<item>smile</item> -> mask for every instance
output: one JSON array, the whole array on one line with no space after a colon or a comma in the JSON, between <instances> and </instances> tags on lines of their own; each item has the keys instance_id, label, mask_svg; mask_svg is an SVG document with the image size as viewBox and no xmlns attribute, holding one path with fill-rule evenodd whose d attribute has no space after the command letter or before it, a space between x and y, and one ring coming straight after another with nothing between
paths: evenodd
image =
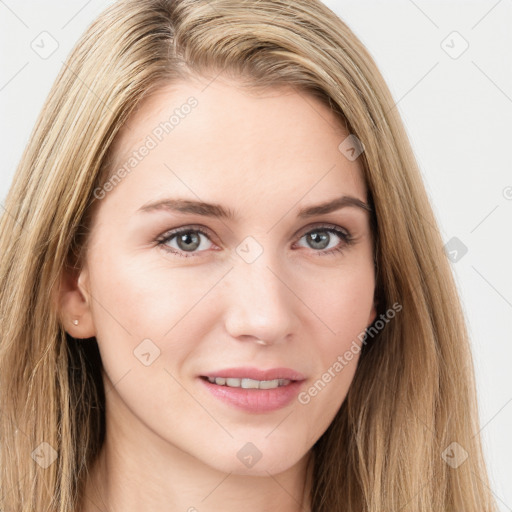
<instances>
[{"instance_id":1,"label":"smile","mask_svg":"<svg viewBox=\"0 0 512 512\"><path fill-rule=\"evenodd\" d=\"M256 380L248 378L235 378L213 377L207 377L208 381L213 384L235 388L252 389L273 389L290 384L292 381L288 379L260 380Z\"/></svg>"}]
</instances>

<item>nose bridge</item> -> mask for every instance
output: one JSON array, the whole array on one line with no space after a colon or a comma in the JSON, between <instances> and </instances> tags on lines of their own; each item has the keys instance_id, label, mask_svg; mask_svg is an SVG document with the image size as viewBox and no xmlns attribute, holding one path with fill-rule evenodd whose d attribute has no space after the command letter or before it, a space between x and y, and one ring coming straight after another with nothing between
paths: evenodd
<instances>
[{"instance_id":1,"label":"nose bridge","mask_svg":"<svg viewBox=\"0 0 512 512\"><path fill-rule=\"evenodd\" d=\"M277 260L271 250L261 250L257 256L256 247L250 239L245 246L243 241L236 252L242 250L240 258L235 258L234 268L228 275L229 287L226 328L232 337L249 336L271 343L284 339L292 330L296 304L293 300L293 294L284 283L284 278ZM248 249L245 253L242 249Z\"/></svg>"}]
</instances>

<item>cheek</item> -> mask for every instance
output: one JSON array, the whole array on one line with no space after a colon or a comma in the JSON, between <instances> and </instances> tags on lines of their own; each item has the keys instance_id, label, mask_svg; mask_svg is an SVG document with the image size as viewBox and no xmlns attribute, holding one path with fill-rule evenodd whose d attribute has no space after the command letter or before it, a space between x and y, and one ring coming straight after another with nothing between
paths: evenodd
<instances>
[{"instance_id":1,"label":"cheek","mask_svg":"<svg viewBox=\"0 0 512 512\"><path fill-rule=\"evenodd\" d=\"M311 424L311 429L327 428L341 405L353 380L360 354L364 333L371 321L370 315L373 303L374 282L373 269L370 265L352 266L349 272L340 272L322 287L314 289L309 293L311 308L321 321L316 320L315 327L311 328L312 334L311 338L315 340L314 353L310 353L310 359L319 361L315 374L297 400L309 412L304 416L307 423L315 418L316 425Z\"/></svg>"},{"instance_id":2,"label":"cheek","mask_svg":"<svg viewBox=\"0 0 512 512\"><path fill-rule=\"evenodd\" d=\"M124 257L109 257L104 252L101 263L91 268L91 291L93 296L92 307L97 339L108 386L114 385L123 405L150 425L164 425L168 432L180 432L180 421L185 417L201 417L204 412L200 407L183 389L179 382L183 382L188 370L186 362L209 330L198 318L203 310L201 299L218 279L211 275L204 279L190 279L190 271L169 270L163 261L155 258L142 264L134 258ZM181 415L173 414L178 409Z\"/></svg>"},{"instance_id":3,"label":"cheek","mask_svg":"<svg viewBox=\"0 0 512 512\"><path fill-rule=\"evenodd\" d=\"M142 383L151 374L166 373L160 376L169 383L170 377L163 369L181 368L189 355L206 335L207 327L204 321L197 321L205 307L201 300L219 278L211 275L190 279L191 269L170 269L161 258L150 258L141 263L145 259L119 255L111 256L105 251L95 265L91 265L90 281L92 297L92 309L97 339L104 367L109 379L114 383L130 370L130 381L137 377ZM146 373L138 375L141 370Z\"/></svg>"},{"instance_id":4,"label":"cheek","mask_svg":"<svg viewBox=\"0 0 512 512\"><path fill-rule=\"evenodd\" d=\"M175 338L182 324L188 322L200 310L197 306L219 279L215 272L207 272L194 268L175 268L155 249L150 249L154 252L143 255L115 253L102 255L101 262L91 267L91 285L94 298L92 306L96 327L105 334L111 329L114 333L120 329L134 339L150 337L162 339L172 334Z\"/></svg>"},{"instance_id":5,"label":"cheek","mask_svg":"<svg viewBox=\"0 0 512 512\"><path fill-rule=\"evenodd\" d=\"M314 443L328 429L345 399L348 391L353 380L359 355L355 354L350 362L341 363L334 357L329 366L324 367L323 371L315 376L299 394L297 399L300 419L304 429L308 436L308 442Z\"/></svg>"},{"instance_id":6,"label":"cheek","mask_svg":"<svg viewBox=\"0 0 512 512\"><path fill-rule=\"evenodd\" d=\"M369 264L359 264L361 265L343 266L332 272L319 283L309 279L303 286L302 296L306 298L305 302L310 308L319 323L318 329L323 333L318 339L325 340L325 346L320 347L323 353L332 355L334 351L342 349L345 343L365 330L370 322L370 315L374 300L374 289L375 285L373 267Z\"/></svg>"},{"instance_id":7,"label":"cheek","mask_svg":"<svg viewBox=\"0 0 512 512\"><path fill-rule=\"evenodd\" d=\"M316 354L311 354L311 359L316 359L318 364L314 375L310 378L297 398L303 421L307 432L311 434L314 440L329 427L346 397L355 375L362 345L362 335L358 337L364 330L361 325L347 318L347 322L336 336L329 335L319 338L315 346Z\"/></svg>"}]
</instances>

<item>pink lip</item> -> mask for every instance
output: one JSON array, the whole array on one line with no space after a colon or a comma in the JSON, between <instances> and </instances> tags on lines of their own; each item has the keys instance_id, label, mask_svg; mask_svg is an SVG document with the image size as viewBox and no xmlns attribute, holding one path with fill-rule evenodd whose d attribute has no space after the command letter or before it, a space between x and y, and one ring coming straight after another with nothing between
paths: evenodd
<instances>
[{"instance_id":1,"label":"pink lip","mask_svg":"<svg viewBox=\"0 0 512 512\"><path fill-rule=\"evenodd\" d=\"M261 413L274 411L289 405L296 397L301 387L304 376L298 372L287 368L276 368L265 370L247 367L248 368L233 368L221 370L204 375L200 379L213 396L239 409L253 413ZM287 379L292 381L287 385L273 389L265 389L267 390L235 388L210 383L205 377L248 378L259 380Z\"/></svg>"}]
</instances>

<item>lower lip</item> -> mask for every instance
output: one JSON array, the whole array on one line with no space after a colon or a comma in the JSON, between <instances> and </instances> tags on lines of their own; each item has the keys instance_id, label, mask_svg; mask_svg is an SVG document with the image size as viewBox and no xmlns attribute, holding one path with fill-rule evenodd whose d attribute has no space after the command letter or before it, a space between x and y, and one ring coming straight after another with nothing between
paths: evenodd
<instances>
[{"instance_id":1,"label":"lower lip","mask_svg":"<svg viewBox=\"0 0 512 512\"><path fill-rule=\"evenodd\" d=\"M294 381L287 385L272 389L263 390L238 388L213 384L201 377L200 379L209 391L217 398L227 403L245 411L255 413L260 413L269 412L283 408L291 403L297 395L303 381Z\"/></svg>"}]
</instances>

